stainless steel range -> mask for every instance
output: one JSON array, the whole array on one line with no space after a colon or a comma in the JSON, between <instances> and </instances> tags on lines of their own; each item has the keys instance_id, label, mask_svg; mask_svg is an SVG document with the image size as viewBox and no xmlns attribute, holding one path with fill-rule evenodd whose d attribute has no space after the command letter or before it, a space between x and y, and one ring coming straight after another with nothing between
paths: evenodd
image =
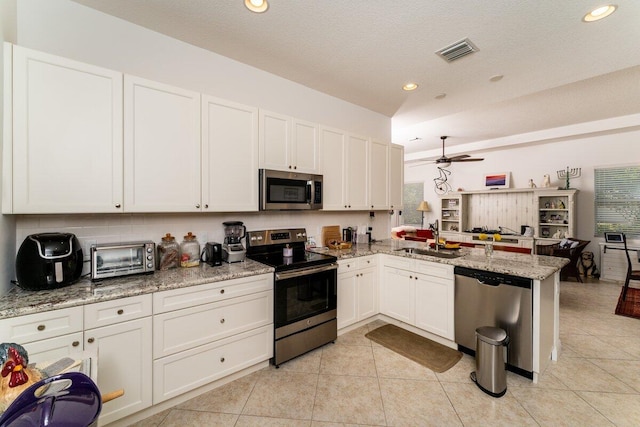
<instances>
[{"instance_id":1,"label":"stainless steel range","mask_svg":"<svg viewBox=\"0 0 640 427\"><path fill-rule=\"evenodd\" d=\"M273 364L277 367L282 363L337 339L337 257L305 251L305 242L307 238L305 229L279 229L272 230L251 231L247 233L247 258L275 267L274 296L274 319L275 335Z\"/></svg>"}]
</instances>

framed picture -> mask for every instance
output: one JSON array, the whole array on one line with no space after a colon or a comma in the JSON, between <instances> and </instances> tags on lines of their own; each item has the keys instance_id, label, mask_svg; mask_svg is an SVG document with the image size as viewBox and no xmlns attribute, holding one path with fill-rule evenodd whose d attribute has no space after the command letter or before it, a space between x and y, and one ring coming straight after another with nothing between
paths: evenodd
<instances>
[{"instance_id":1,"label":"framed picture","mask_svg":"<svg viewBox=\"0 0 640 427\"><path fill-rule=\"evenodd\" d=\"M494 189L503 188L509 188L510 184L510 172L504 172L500 173L485 174L484 178L484 186L488 188Z\"/></svg>"}]
</instances>

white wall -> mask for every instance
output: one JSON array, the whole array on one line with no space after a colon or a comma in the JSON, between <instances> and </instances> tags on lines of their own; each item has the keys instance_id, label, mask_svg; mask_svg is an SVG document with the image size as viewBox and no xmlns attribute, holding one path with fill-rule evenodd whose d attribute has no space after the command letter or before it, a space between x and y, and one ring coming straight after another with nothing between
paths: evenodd
<instances>
[{"instance_id":1,"label":"white wall","mask_svg":"<svg viewBox=\"0 0 640 427\"><path fill-rule=\"evenodd\" d=\"M473 157L484 157L483 162L454 163L448 168L452 173L448 179L454 190L460 188L467 191L483 189L483 178L485 173L498 172L511 172L511 188L526 188L530 178L540 187L545 174L550 174L552 185L564 187L565 183L557 178L557 170L565 170L567 166L574 168L581 168L582 176L571 181L571 187L579 189L577 202L577 238L593 241L588 249L598 254L599 248L596 244L603 240L594 236L594 168L640 164L640 125L586 135L581 134L579 126L574 131L582 136L567 137L550 142L483 151L473 153ZM425 182L425 199L437 208L425 215L431 222L438 217L439 200L435 192L432 179L438 175L434 163L420 166L405 166L405 182ZM520 137L513 137L514 142Z\"/></svg>"},{"instance_id":2,"label":"white wall","mask_svg":"<svg viewBox=\"0 0 640 427\"><path fill-rule=\"evenodd\" d=\"M10 289L11 283L10 281L15 278L15 247L16 243L15 230L15 217L8 215L0 215L0 295ZM16 38L16 4L15 0L2 0L0 3L0 43L6 41L11 42L15 42ZM4 65L3 56L0 56L0 81L3 81L4 75ZM3 103L0 103L0 124L4 121L5 116L4 112ZM0 98L4 100L5 95L3 87L0 84ZM0 150L0 176L2 176L2 150ZM0 186L0 205L2 202L2 186ZM0 131L0 147L2 143L3 136ZM3 53L3 47L0 45L0 53Z\"/></svg>"}]
</instances>

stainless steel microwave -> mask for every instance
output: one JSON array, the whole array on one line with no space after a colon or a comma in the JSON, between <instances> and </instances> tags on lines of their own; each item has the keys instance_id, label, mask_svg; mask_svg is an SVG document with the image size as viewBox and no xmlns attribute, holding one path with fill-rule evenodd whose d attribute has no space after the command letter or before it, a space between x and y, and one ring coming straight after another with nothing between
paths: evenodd
<instances>
[{"instance_id":1,"label":"stainless steel microwave","mask_svg":"<svg viewBox=\"0 0 640 427\"><path fill-rule=\"evenodd\" d=\"M155 243L151 241L137 241L137 242L102 244L92 245L90 249L91 257L91 276L92 280L144 273L152 273L155 269Z\"/></svg>"},{"instance_id":2,"label":"stainless steel microwave","mask_svg":"<svg viewBox=\"0 0 640 427\"><path fill-rule=\"evenodd\" d=\"M317 210L322 208L323 177L319 175L260 169L259 174L260 179L259 198L260 210Z\"/></svg>"}]
</instances>

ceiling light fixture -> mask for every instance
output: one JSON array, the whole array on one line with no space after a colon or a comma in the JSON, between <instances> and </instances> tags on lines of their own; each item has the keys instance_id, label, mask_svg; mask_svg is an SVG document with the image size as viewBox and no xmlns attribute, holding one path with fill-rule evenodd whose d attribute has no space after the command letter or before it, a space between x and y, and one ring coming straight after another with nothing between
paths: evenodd
<instances>
[{"instance_id":1,"label":"ceiling light fixture","mask_svg":"<svg viewBox=\"0 0 640 427\"><path fill-rule=\"evenodd\" d=\"M617 9L617 5L608 5L600 7L593 10L584 16L583 19L584 22L592 22L597 21L606 17L610 15Z\"/></svg>"},{"instance_id":2,"label":"ceiling light fixture","mask_svg":"<svg viewBox=\"0 0 640 427\"><path fill-rule=\"evenodd\" d=\"M257 13L261 13L266 12L269 6L267 0L244 0L245 7L251 11Z\"/></svg>"},{"instance_id":3,"label":"ceiling light fixture","mask_svg":"<svg viewBox=\"0 0 640 427\"><path fill-rule=\"evenodd\" d=\"M441 93L437 95L433 98L440 100L446 97L446 94L445 93Z\"/></svg>"},{"instance_id":4,"label":"ceiling light fixture","mask_svg":"<svg viewBox=\"0 0 640 427\"><path fill-rule=\"evenodd\" d=\"M488 79L492 82L497 82L503 79L504 76L502 75L495 75L489 78L491 79Z\"/></svg>"},{"instance_id":5,"label":"ceiling light fixture","mask_svg":"<svg viewBox=\"0 0 640 427\"><path fill-rule=\"evenodd\" d=\"M406 84L401 88L405 91L412 91L418 88L418 84L411 82Z\"/></svg>"}]
</instances>

